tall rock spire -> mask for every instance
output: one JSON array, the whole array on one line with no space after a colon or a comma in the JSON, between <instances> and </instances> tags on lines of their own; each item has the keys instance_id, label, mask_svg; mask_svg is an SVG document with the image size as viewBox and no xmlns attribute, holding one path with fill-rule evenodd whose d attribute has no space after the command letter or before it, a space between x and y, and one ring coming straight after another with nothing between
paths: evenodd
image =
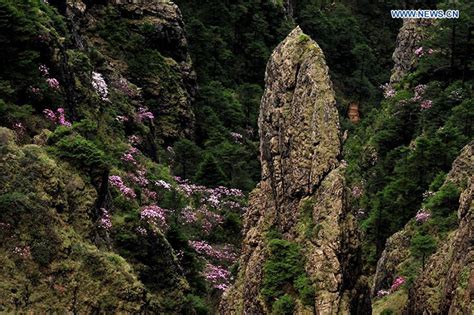
<instances>
[{"instance_id":1,"label":"tall rock spire","mask_svg":"<svg viewBox=\"0 0 474 315\"><path fill-rule=\"evenodd\" d=\"M262 288L270 283L269 262L273 254L268 243L275 237L299 247L304 275L308 279L314 292L310 297L302 298L291 279L280 289L295 301L295 313L318 314L348 313L351 307L358 309L357 302L352 302L358 277L358 270L348 262L356 262L358 258L358 235L354 217L347 209L345 201L345 183L343 173L346 164L339 159L341 149L339 123L334 93L323 53L319 46L297 27L288 36L274 51L267 66L265 82L266 86L260 109L259 124L262 177L261 181L250 197L249 209L244 218L244 241L238 278L234 286L225 293L221 305L221 314L270 314L274 303L280 297L262 293ZM365 305L363 298L359 304Z\"/></svg>"}]
</instances>

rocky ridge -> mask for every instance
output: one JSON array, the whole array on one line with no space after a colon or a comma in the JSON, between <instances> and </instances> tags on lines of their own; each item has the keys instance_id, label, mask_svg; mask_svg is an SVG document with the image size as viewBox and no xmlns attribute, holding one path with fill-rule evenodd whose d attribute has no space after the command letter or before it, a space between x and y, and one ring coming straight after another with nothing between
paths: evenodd
<instances>
[{"instance_id":1,"label":"rocky ridge","mask_svg":"<svg viewBox=\"0 0 474 315\"><path fill-rule=\"evenodd\" d=\"M390 80L390 84L396 83L400 82L405 75L412 69L415 61L415 50L419 48L420 44L426 37L425 28L431 24L430 20L426 19L403 19L403 24L396 39L396 48L392 56L394 63Z\"/></svg>"}]
</instances>

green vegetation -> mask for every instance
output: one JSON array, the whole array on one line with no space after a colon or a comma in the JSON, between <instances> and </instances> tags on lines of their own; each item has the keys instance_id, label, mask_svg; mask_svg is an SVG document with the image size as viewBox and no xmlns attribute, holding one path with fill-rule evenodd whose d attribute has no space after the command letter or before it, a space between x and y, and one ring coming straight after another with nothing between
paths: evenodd
<instances>
[{"instance_id":1,"label":"green vegetation","mask_svg":"<svg viewBox=\"0 0 474 315\"><path fill-rule=\"evenodd\" d=\"M289 295L285 294L279 298L273 303L272 310L272 314L279 315L289 315L293 314L295 307L295 303L294 298Z\"/></svg>"},{"instance_id":2,"label":"green vegetation","mask_svg":"<svg viewBox=\"0 0 474 315\"><path fill-rule=\"evenodd\" d=\"M412 255L418 258L422 258L422 266L424 271L425 265L425 259L437 249L435 238L429 235L425 235L418 233L412 237L411 242L411 247Z\"/></svg>"},{"instance_id":3,"label":"green vegetation","mask_svg":"<svg viewBox=\"0 0 474 315\"><path fill-rule=\"evenodd\" d=\"M426 260L457 225L458 198L464 184L445 183L445 178L461 148L473 138L473 106L472 15L462 13L459 20L440 20L422 45L434 51L415 60L413 72L393 87L396 95L384 99L378 86L388 81L392 65L391 58L401 21L387 17L391 8L400 8L403 2L293 0L293 16L285 15L285 1L255 0L217 1L176 0L184 16L184 27L194 68L190 65L179 23L168 26L165 18L130 11L104 1L87 1L87 12L74 11L74 16L65 17L65 1L19 0L0 0L0 167L0 260L3 268L0 283L0 312L214 314L223 288L231 284L226 277L220 284L207 281L215 274L236 275L245 197L219 185L250 192L260 179L257 120L266 64L273 49L297 24L307 33L298 39L303 42L313 37L324 51L336 92L343 130L349 131L343 154L348 163L347 180L351 187L357 186L363 193L350 199L352 209L361 210L360 223L365 235L363 256L368 270L373 269L388 237L409 223L411 230L411 257L400 269L411 284ZM301 245L286 240L275 230L267 234L269 259L265 262L262 295L274 314L292 314L297 305L314 305L315 286L306 272ZM308 238L317 237L321 227L312 218L313 201L308 199L302 205L301 232ZM377 302L376 311L387 315L406 302L406 292L402 290ZM350 102L358 102L362 121L356 126L344 117ZM413 218L421 208L431 215L426 222L414 222ZM455 3L460 12L470 12L473 4L466 0ZM416 97L415 89L423 89L424 108ZM467 270L459 279L461 288L467 289ZM93 72L100 80L103 96L93 78ZM449 8L447 0L438 8Z\"/></svg>"},{"instance_id":4,"label":"green vegetation","mask_svg":"<svg viewBox=\"0 0 474 315\"><path fill-rule=\"evenodd\" d=\"M365 256L370 266L374 265L384 247L386 238L402 228L423 207L432 211L433 226L439 224L436 230L443 233L453 229L457 225L453 211L457 208L458 194L453 187L446 186L425 204L422 195L435 191L442 183L442 174L446 174L451 168L451 163L473 136L471 125L474 120L472 108L472 78L466 75L472 68L469 62L462 62L461 57L466 55L466 32L472 22L472 16L456 22L456 33L452 39L452 25L447 21L441 21L446 27L440 29L436 27L429 29L429 39L422 45L426 48L433 48L434 53L417 58L414 71L395 87L396 94L382 101L380 106L367 113L359 125L349 128L349 138L345 146L345 155L349 162L347 177L351 185L361 187L365 193L359 198L353 198L353 206L364 211L361 224L367 235L364 246ZM459 4L459 9L469 10L470 3L464 2ZM429 108L424 108L419 104L424 100L428 100ZM448 53L453 48L448 44L454 42L456 46L453 54ZM451 63L451 57L455 58L452 65L446 69L444 65ZM448 71L440 76L439 71Z\"/></svg>"},{"instance_id":5,"label":"green vegetation","mask_svg":"<svg viewBox=\"0 0 474 315\"><path fill-rule=\"evenodd\" d=\"M298 298L304 305L314 305L314 288L312 282L307 275L304 266L304 262L300 247L296 244L282 239L275 238L269 240L268 244L269 256L264 266L264 275L262 288L261 292L268 303L272 305L272 310L277 314L290 314L294 306L294 298Z\"/></svg>"}]
</instances>

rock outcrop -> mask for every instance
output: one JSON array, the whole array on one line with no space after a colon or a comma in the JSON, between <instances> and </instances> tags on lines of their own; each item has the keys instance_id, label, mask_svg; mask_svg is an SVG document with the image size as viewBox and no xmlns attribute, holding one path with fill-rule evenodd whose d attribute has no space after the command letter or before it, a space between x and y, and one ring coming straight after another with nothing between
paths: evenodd
<instances>
[{"instance_id":1,"label":"rock outcrop","mask_svg":"<svg viewBox=\"0 0 474 315\"><path fill-rule=\"evenodd\" d=\"M106 0L102 1L68 0L66 14L76 46L81 50L97 49L100 69L107 82L120 89L132 87L132 95L138 107L147 106L155 115L156 131L153 137L166 142L170 142L180 137L194 135L194 115L191 107L197 87L196 79L188 49L183 20L179 8L172 1L156 0Z\"/></svg>"},{"instance_id":2,"label":"rock outcrop","mask_svg":"<svg viewBox=\"0 0 474 315\"><path fill-rule=\"evenodd\" d=\"M245 215L243 253L240 259L238 278L234 286L225 293L220 308L222 314L270 314L274 300L262 295L262 287L269 281L265 271L269 256L268 241L272 233L277 233L283 239L300 245L306 273L313 284L314 292L310 303L304 306L300 298L296 297L295 314L324 314L347 313L353 308L363 310L364 304L351 301L357 282L358 237L355 219L346 206L344 172L346 165L340 158L341 149L338 113L335 104L335 97L323 53L317 44L296 27L274 51L267 66L265 80L266 86L260 107L259 125L262 177L261 181L251 195L248 211ZM291 283L284 290L291 292ZM357 296L357 300L363 301L363 296Z\"/></svg>"},{"instance_id":3,"label":"rock outcrop","mask_svg":"<svg viewBox=\"0 0 474 315\"><path fill-rule=\"evenodd\" d=\"M395 50L392 56L394 63L390 80L390 84L399 82L412 68L416 59L415 56L415 50L419 47L422 40L425 39L425 28L431 24L430 20L426 19L403 19L403 24L397 37L396 46Z\"/></svg>"},{"instance_id":4,"label":"rock outcrop","mask_svg":"<svg viewBox=\"0 0 474 315\"><path fill-rule=\"evenodd\" d=\"M459 226L429 259L425 270L417 279L409 293L408 314L472 314L474 310L474 209L473 201L474 189L474 176L472 167L474 163L474 142L465 147L460 155L455 161L452 169L447 177L447 181L454 183L463 189L460 196L458 213Z\"/></svg>"}]
</instances>

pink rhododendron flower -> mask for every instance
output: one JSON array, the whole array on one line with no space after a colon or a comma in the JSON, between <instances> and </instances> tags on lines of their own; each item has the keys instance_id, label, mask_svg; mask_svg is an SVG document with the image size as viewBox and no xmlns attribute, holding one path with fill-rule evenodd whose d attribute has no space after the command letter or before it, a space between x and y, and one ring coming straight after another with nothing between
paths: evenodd
<instances>
[{"instance_id":1,"label":"pink rhododendron flower","mask_svg":"<svg viewBox=\"0 0 474 315\"><path fill-rule=\"evenodd\" d=\"M136 170L135 174L132 173L128 174L128 175L132 181L142 187L146 187L149 183L149 181L146 177L146 171L142 170Z\"/></svg>"},{"instance_id":2,"label":"pink rhododendron flower","mask_svg":"<svg viewBox=\"0 0 474 315\"><path fill-rule=\"evenodd\" d=\"M92 72L92 85L96 92L103 101L109 101L108 96L109 93L107 84L101 74L97 72Z\"/></svg>"},{"instance_id":3,"label":"pink rhododendron flower","mask_svg":"<svg viewBox=\"0 0 474 315\"><path fill-rule=\"evenodd\" d=\"M38 69L40 71L41 75L46 77L49 76L49 68L45 65L40 65Z\"/></svg>"},{"instance_id":4,"label":"pink rhododendron flower","mask_svg":"<svg viewBox=\"0 0 474 315\"><path fill-rule=\"evenodd\" d=\"M126 152L122 154L121 159L122 161L130 163L134 165L137 165L137 162L134 155L138 154L139 150L133 147L130 147Z\"/></svg>"},{"instance_id":5,"label":"pink rhododendron flower","mask_svg":"<svg viewBox=\"0 0 474 315\"><path fill-rule=\"evenodd\" d=\"M181 215L184 222L189 224L194 223L198 220L196 213L195 213L191 207L188 206L181 210Z\"/></svg>"},{"instance_id":6,"label":"pink rhododendron flower","mask_svg":"<svg viewBox=\"0 0 474 315\"><path fill-rule=\"evenodd\" d=\"M102 213L98 223L100 227L106 230L110 230L112 228L112 224L109 213L105 208L102 208L100 209Z\"/></svg>"},{"instance_id":7,"label":"pink rhododendron flower","mask_svg":"<svg viewBox=\"0 0 474 315\"><path fill-rule=\"evenodd\" d=\"M55 78L47 78L46 81L48 84L50 88L55 89L59 89L60 85L58 80Z\"/></svg>"},{"instance_id":8,"label":"pink rhododendron flower","mask_svg":"<svg viewBox=\"0 0 474 315\"><path fill-rule=\"evenodd\" d=\"M431 214L424 209L420 209L417 213L415 217L416 221L422 223L427 221L431 216Z\"/></svg>"},{"instance_id":9,"label":"pink rhododendron flower","mask_svg":"<svg viewBox=\"0 0 474 315\"><path fill-rule=\"evenodd\" d=\"M134 135L128 137L128 142L133 145L135 145L141 143L142 139L138 136Z\"/></svg>"},{"instance_id":10,"label":"pink rhododendron flower","mask_svg":"<svg viewBox=\"0 0 474 315\"><path fill-rule=\"evenodd\" d=\"M421 102L420 106L422 110L429 109L432 107L432 101L430 100L425 100Z\"/></svg>"},{"instance_id":11,"label":"pink rhododendron flower","mask_svg":"<svg viewBox=\"0 0 474 315\"><path fill-rule=\"evenodd\" d=\"M394 96L395 96L396 92L394 88L388 83L384 83L386 84L380 86L380 87L383 91L384 98L390 98Z\"/></svg>"},{"instance_id":12,"label":"pink rhododendron flower","mask_svg":"<svg viewBox=\"0 0 474 315\"><path fill-rule=\"evenodd\" d=\"M198 253L202 255L208 256L208 257L220 260L234 261L236 259L236 255L230 245L225 245L220 248L214 247L209 244L205 241L195 240L197 241L189 241L189 245Z\"/></svg>"},{"instance_id":13,"label":"pink rhododendron flower","mask_svg":"<svg viewBox=\"0 0 474 315\"><path fill-rule=\"evenodd\" d=\"M66 120L65 115L64 109L62 108L58 108L55 114L51 109L47 109L43 110L43 112L46 118L52 122L58 124L63 125L68 127L72 126L70 122Z\"/></svg>"},{"instance_id":14,"label":"pink rhododendron flower","mask_svg":"<svg viewBox=\"0 0 474 315\"><path fill-rule=\"evenodd\" d=\"M353 196L353 197L358 198L362 197L363 191L361 187L356 185L356 186L353 187L351 192Z\"/></svg>"},{"instance_id":15,"label":"pink rhododendron flower","mask_svg":"<svg viewBox=\"0 0 474 315\"><path fill-rule=\"evenodd\" d=\"M242 142L243 138L242 134L235 132L230 132L230 135L235 142L240 143Z\"/></svg>"},{"instance_id":16,"label":"pink rhododendron flower","mask_svg":"<svg viewBox=\"0 0 474 315\"><path fill-rule=\"evenodd\" d=\"M113 176L109 176L109 183L114 187L118 189L122 194L122 195L128 199L132 199L137 197L136 196L135 192L124 184L121 177L116 175L111 175Z\"/></svg>"},{"instance_id":17,"label":"pink rhododendron flower","mask_svg":"<svg viewBox=\"0 0 474 315\"><path fill-rule=\"evenodd\" d=\"M140 226L136 228L136 232L139 234L143 236L146 236L147 234L147 230L143 227Z\"/></svg>"},{"instance_id":18,"label":"pink rhododendron flower","mask_svg":"<svg viewBox=\"0 0 474 315\"><path fill-rule=\"evenodd\" d=\"M40 88L35 87L31 86L30 87L29 89L32 94L36 95L40 94L41 91Z\"/></svg>"},{"instance_id":19,"label":"pink rhododendron flower","mask_svg":"<svg viewBox=\"0 0 474 315\"><path fill-rule=\"evenodd\" d=\"M117 116L116 116L115 120L119 121L120 122L127 122L129 120L128 117L124 116L119 116L121 115Z\"/></svg>"},{"instance_id":20,"label":"pink rhododendron flower","mask_svg":"<svg viewBox=\"0 0 474 315\"><path fill-rule=\"evenodd\" d=\"M390 289L391 293L392 292L396 291L399 287L405 283L405 278L401 276L398 276L394 281Z\"/></svg>"},{"instance_id":21,"label":"pink rhododendron flower","mask_svg":"<svg viewBox=\"0 0 474 315\"><path fill-rule=\"evenodd\" d=\"M224 268L220 266L214 265L210 263L207 263L204 272L204 277L212 284L214 288L221 290L225 290L228 288L229 284L229 280L231 275L229 271Z\"/></svg>"},{"instance_id":22,"label":"pink rhododendron flower","mask_svg":"<svg viewBox=\"0 0 474 315\"><path fill-rule=\"evenodd\" d=\"M158 180L154 182L156 186L157 186L161 188L165 188L163 189L170 190L172 188L171 184L170 184L163 180Z\"/></svg>"},{"instance_id":23,"label":"pink rhododendron flower","mask_svg":"<svg viewBox=\"0 0 474 315\"><path fill-rule=\"evenodd\" d=\"M31 257L31 250L29 246L16 246L13 251L16 254L22 258L26 259Z\"/></svg>"},{"instance_id":24,"label":"pink rhododendron flower","mask_svg":"<svg viewBox=\"0 0 474 315\"><path fill-rule=\"evenodd\" d=\"M155 225L161 228L163 228L167 227L166 220L166 213L168 210L163 209L160 207L156 205L148 205L150 206L145 206L142 210L140 214L140 218L145 221L146 221L151 224Z\"/></svg>"},{"instance_id":25,"label":"pink rhododendron flower","mask_svg":"<svg viewBox=\"0 0 474 315\"><path fill-rule=\"evenodd\" d=\"M414 52L417 57L420 57L424 55L423 47L418 47L420 48L417 48Z\"/></svg>"},{"instance_id":26,"label":"pink rhododendron flower","mask_svg":"<svg viewBox=\"0 0 474 315\"><path fill-rule=\"evenodd\" d=\"M136 121L141 122L145 119L148 119L153 120L154 118L154 114L147 110L149 109L145 107L140 107L138 110Z\"/></svg>"},{"instance_id":27,"label":"pink rhododendron flower","mask_svg":"<svg viewBox=\"0 0 474 315\"><path fill-rule=\"evenodd\" d=\"M382 297L390 294L390 291L386 290L380 290L377 292L377 296L380 297Z\"/></svg>"}]
</instances>

